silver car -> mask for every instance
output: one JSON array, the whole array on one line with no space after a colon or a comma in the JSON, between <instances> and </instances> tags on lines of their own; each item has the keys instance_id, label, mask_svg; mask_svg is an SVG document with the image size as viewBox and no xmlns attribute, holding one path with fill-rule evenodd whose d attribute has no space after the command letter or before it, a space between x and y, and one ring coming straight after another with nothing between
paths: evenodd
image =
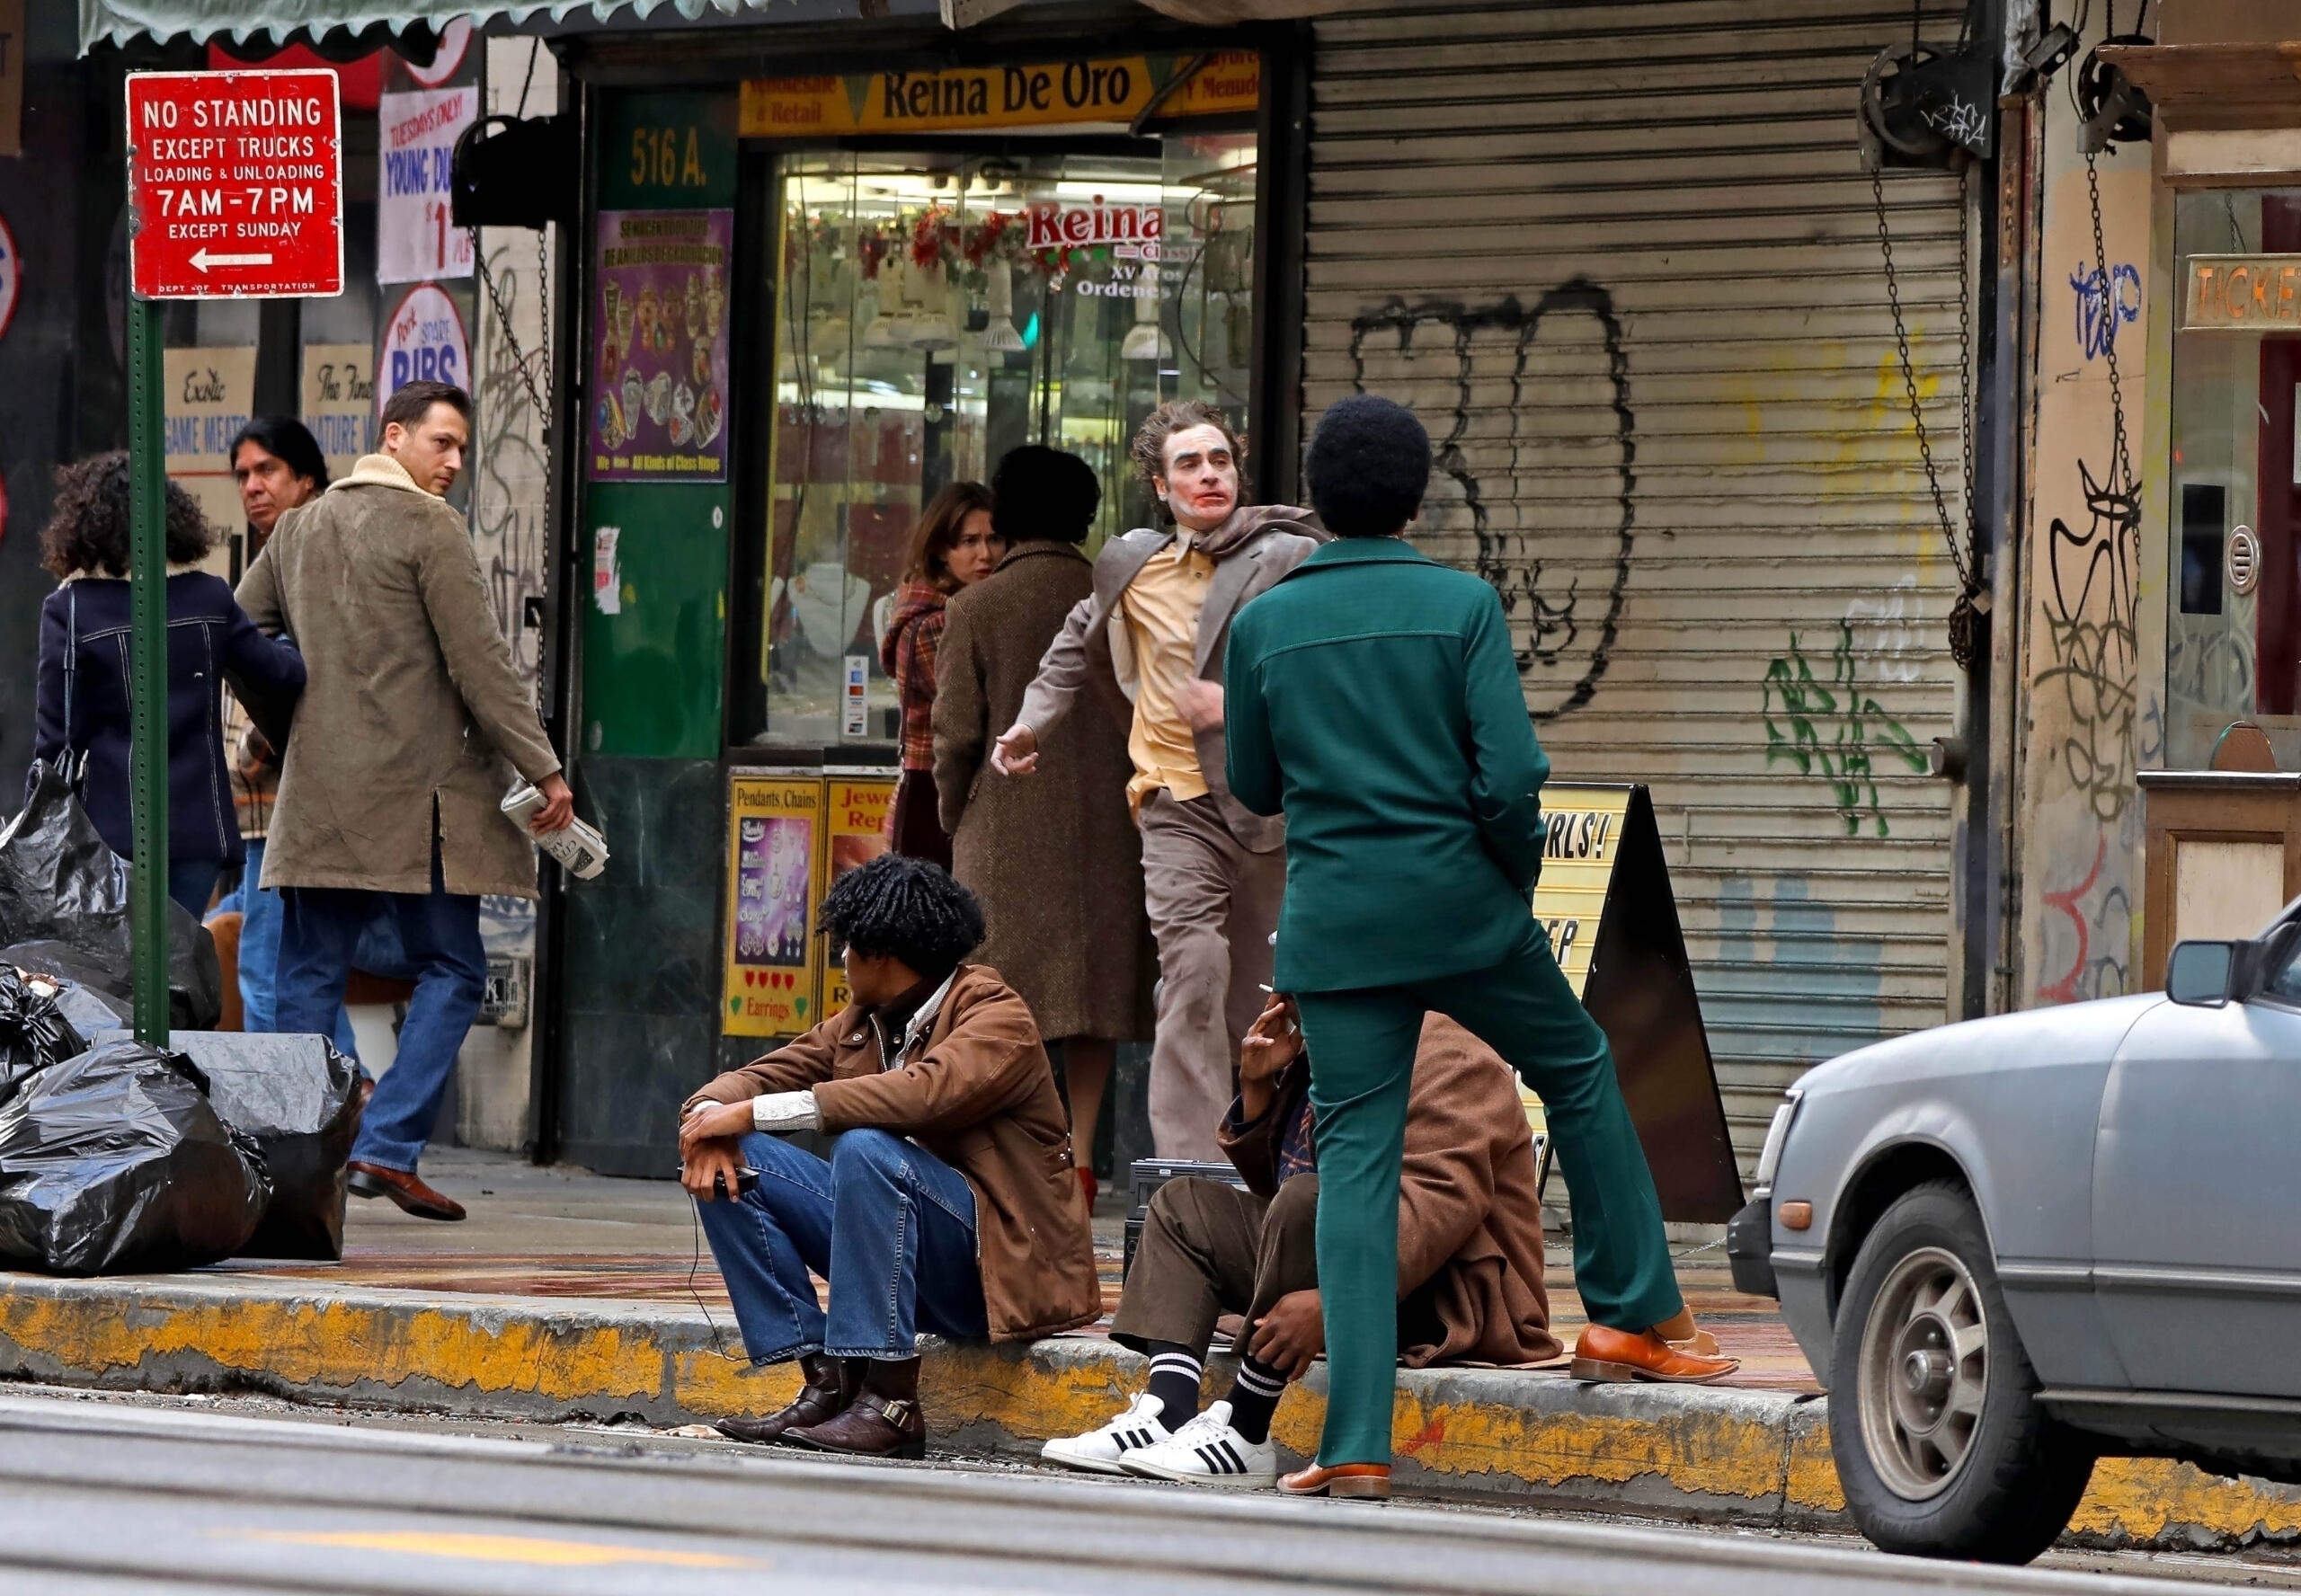
<instances>
[{"instance_id":1,"label":"silver car","mask_svg":"<svg viewBox=\"0 0 2301 1596\"><path fill-rule=\"evenodd\" d=\"M1849 1508L1866 1536L1888 1551L2004 1562L2029 1561L2065 1529L2101 1455L2185 1458L2209 1469L2301 1483L2301 901L2252 942L2182 943L2171 957L2166 991L1994 1017L1897 1038L1843 1056L1808 1074L1774 1116L1749 1205L1732 1221L1727 1246L1738 1287L1779 1298L1786 1321L1829 1391L1832 1448Z\"/></svg>"}]
</instances>

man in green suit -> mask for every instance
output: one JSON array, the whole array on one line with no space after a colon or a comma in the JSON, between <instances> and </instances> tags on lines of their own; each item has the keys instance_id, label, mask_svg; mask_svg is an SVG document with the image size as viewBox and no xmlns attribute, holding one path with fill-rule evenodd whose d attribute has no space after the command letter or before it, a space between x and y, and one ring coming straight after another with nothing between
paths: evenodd
<instances>
[{"instance_id":1,"label":"man in green suit","mask_svg":"<svg viewBox=\"0 0 2301 1596\"><path fill-rule=\"evenodd\" d=\"M1337 537L1234 618L1224 679L1230 788L1251 811L1286 816L1288 867L1275 985L1297 998L1313 1063L1310 1086L1322 1184L1315 1234L1330 1370L1326 1425L1317 1464L1281 1482L1290 1494L1388 1494L1394 1388L1397 1213L1404 1119L1415 1051L1426 1010L1445 1013L1496 1049L1541 1096L1571 1193L1577 1284L1589 1319L1572 1370L1582 1379L1707 1381L1733 1371L1685 1308L1671 1268L1654 1181L1620 1091L1606 1039L1562 977L1529 901L1544 848L1539 791L1550 770L1524 705L1505 615L1494 590L1476 576L1433 563L1403 539L1428 483L1429 439L1410 411L1364 395L1340 401L1323 418L1305 461L1312 504Z\"/></svg>"}]
</instances>

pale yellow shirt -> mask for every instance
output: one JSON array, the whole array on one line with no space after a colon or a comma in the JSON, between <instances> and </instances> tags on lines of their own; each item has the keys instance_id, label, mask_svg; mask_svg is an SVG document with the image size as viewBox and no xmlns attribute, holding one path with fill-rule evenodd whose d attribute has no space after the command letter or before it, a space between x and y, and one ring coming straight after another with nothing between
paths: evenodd
<instances>
[{"instance_id":1,"label":"pale yellow shirt","mask_svg":"<svg viewBox=\"0 0 2301 1596\"><path fill-rule=\"evenodd\" d=\"M1129 633L1138 671L1138 689L1128 748L1136 773L1128 789L1131 805L1138 810L1146 794L1163 786L1177 801L1204 796L1208 791L1188 723L1176 702L1182 684L1196 677L1195 655L1200 615L1216 563L1196 548L1189 534L1179 531L1174 545L1152 556L1120 596L1119 607Z\"/></svg>"}]
</instances>

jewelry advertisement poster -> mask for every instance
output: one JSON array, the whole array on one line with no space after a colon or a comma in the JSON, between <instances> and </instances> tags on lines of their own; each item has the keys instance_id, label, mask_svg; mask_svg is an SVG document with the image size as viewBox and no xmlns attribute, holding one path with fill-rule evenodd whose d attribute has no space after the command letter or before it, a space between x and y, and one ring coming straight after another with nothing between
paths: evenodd
<instances>
[{"instance_id":1,"label":"jewelry advertisement poster","mask_svg":"<svg viewBox=\"0 0 2301 1596\"><path fill-rule=\"evenodd\" d=\"M733 218L731 208L689 211L602 211L599 217L591 421L591 479L599 482L716 482L725 480L729 342L728 293Z\"/></svg>"}]
</instances>

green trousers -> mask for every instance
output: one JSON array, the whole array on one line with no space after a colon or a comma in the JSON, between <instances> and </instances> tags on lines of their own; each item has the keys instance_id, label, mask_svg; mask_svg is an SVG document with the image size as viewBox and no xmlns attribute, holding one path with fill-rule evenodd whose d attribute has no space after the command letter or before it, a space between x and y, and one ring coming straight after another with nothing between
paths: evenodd
<instances>
[{"instance_id":1,"label":"green trousers","mask_svg":"<svg viewBox=\"0 0 2301 1596\"><path fill-rule=\"evenodd\" d=\"M1507 959L1489 969L1391 987L1297 994L1308 1048L1320 1184L1315 1247L1325 1319L1329 1390L1319 1464L1390 1462L1396 1362L1398 1201L1409 1083L1425 1014L1447 1014L1493 1048L1541 1098L1558 1160L1570 1188L1577 1287L1590 1323L1639 1332L1675 1317L1684 1306L1668 1254L1656 1186L1616 1078L1608 1042L1559 971L1540 925L1530 920L1527 936Z\"/></svg>"}]
</instances>

